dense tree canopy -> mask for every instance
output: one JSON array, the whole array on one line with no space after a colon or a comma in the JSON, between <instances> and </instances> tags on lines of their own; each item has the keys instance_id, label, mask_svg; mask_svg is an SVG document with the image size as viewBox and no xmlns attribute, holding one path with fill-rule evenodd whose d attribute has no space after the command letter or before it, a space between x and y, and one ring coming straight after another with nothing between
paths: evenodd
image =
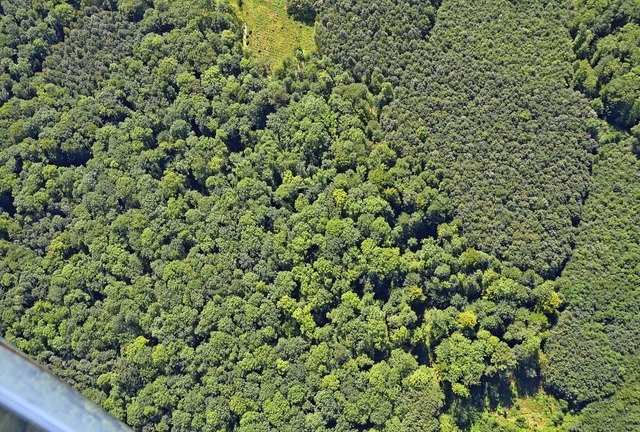
<instances>
[{"instance_id":1,"label":"dense tree canopy","mask_svg":"<svg viewBox=\"0 0 640 432\"><path fill-rule=\"evenodd\" d=\"M640 118L640 76L637 69L640 64L639 50L640 45L640 7L637 2L630 0L616 0L604 2L578 0L576 4L577 13L571 22L571 31L574 38L573 47L578 57L574 65L574 86L595 99L591 103L597 111L605 116L610 122L628 129L637 125Z\"/></svg>"},{"instance_id":2,"label":"dense tree canopy","mask_svg":"<svg viewBox=\"0 0 640 432\"><path fill-rule=\"evenodd\" d=\"M563 314L546 347L548 365L543 371L546 381L551 389L578 406L615 394L610 402L593 404L587 411L585 430L598 430L590 423L601 424L598 416L610 416L609 410L619 411L617 424L637 422L637 412L621 409L634 392L637 380L636 358L640 349L640 323L638 319L640 307L636 294L639 280L640 236L637 217L640 197L637 182L639 166L636 158L631 151L631 137L603 126L599 139L601 143L593 173L594 185L584 210L575 250L558 283L569 307ZM618 426L609 430L624 430Z\"/></svg>"},{"instance_id":3,"label":"dense tree canopy","mask_svg":"<svg viewBox=\"0 0 640 432\"><path fill-rule=\"evenodd\" d=\"M434 7L426 2L414 2L411 7L401 2L331 2L320 22L318 37L322 50L376 87L387 79L397 86L395 99L383 112L381 122L389 143L403 153L421 152L440 162L445 172L443 188L451 198L457 216L462 220L465 231L474 244L525 269L531 268L546 276L557 276L570 252L574 239L574 225L579 222L582 203L587 193L591 151L595 144L588 135L587 119L593 116L579 94L569 89L572 53L564 23L568 18L568 4L564 2L506 1L498 2L444 2L438 10L435 26L426 40L424 36L433 23ZM364 32L355 46L344 32ZM421 28L401 28L396 21ZM424 21L417 21L407 16L421 16ZM380 56L366 55L358 50L374 53Z\"/></svg>"},{"instance_id":4,"label":"dense tree canopy","mask_svg":"<svg viewBox=\"0 0 640 432\"><path fill-rule=\"evenodd\" d=\"M637 425L637 408L612 421L605 416L637 401L638 380L634 360L640 347L636 290L638 280L637 161L631 151L635 138L597 119L597 113L634 133L636 86L632 66L603 80L604 58L634 58L634 9L622 2L610 2L611 19L602 21L580 2L573 18L569 2L533 1L290 1L287 11L298 19L317 22L318 54L298 52L272 72L258 62L243 42L243 26L227 1L20 2L0 1L0 333L135 430L358 431L520 430L490 417L497 407L512 406L514 396L546 390L563 400L550 422L560 429L565 411L587 408L572 420L575 430L621 430L622 420ZM598 35L573 54L570 33ZM592 97L594 111L579 90Z\"/></svg>"}]
</instances>

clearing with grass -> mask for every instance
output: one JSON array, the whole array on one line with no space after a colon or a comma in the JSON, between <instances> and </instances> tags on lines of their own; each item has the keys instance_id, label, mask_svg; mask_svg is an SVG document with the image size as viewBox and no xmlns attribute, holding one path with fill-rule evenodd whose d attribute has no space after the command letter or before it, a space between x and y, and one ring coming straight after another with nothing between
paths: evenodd
<instances>
[{"instance_id":1,"label":"clearing with grass","mask_svg":"<svg viewBox=\"0 0 640 432\"><path fill-rule=\"evenodd\" d=\"M233 0L232 4L237 8L239 18L246 24L247 38L247 43L259 63L266 63L272 68L281 65L284 59L293 55L297 47L308 53L315 50L314 27L304 23L296 21L288 15L286 8L286 0Z\"/></svg>"}]
</instances>

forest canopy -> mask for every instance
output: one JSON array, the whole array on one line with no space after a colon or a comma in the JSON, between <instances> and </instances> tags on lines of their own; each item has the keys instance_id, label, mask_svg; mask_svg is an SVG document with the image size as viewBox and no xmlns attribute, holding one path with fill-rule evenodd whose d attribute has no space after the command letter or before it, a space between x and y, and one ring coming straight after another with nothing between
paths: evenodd
<instances>
[{"instance_id":1,"label":"forest canopy","mask_svg":"<svg viewBox=\"0 0 640 432\"><path fill-rule=\"evenodd\" d=\"M315 24L316 52L300 49L270 65L253 50L257 36L241 17L250 17L254 1L198 0L46 1L0 0L0 334L136 431L420 431L625 430L640 423L638 363L640 303L636 295L640 275L638 163L634 149L640 148L640 85L635 80L640 9L636 1L379 0L285 1L271 5L283 26Z\"/></svg>"}]
</instances>

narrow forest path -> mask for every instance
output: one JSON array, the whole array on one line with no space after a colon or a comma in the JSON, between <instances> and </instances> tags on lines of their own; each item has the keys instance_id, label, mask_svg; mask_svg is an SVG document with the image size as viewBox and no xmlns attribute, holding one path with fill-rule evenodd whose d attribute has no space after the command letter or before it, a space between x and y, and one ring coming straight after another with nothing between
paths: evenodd
<instances>
[{"instance_id":1,"label":"narrow forest path","mask_svg":"<svg viewBox=\"0 0 640 432\"><path fill-rule=\"evenodd\" d=\"M248 30L246 22L245 24L244 22L242 27L243 41L243 47L245 47L245 49L248 45Z\"/></svg>"}]
</instances>

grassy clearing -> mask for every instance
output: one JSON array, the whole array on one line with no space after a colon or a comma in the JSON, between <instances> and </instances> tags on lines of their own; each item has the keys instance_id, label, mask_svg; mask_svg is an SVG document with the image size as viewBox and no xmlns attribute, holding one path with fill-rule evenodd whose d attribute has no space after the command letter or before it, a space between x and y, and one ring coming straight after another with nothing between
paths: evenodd
<instances>
[{"instance_id":1,"label":"grassy clearing","mask_svg":"<svg viewBox=\"0 0 640 432\"><path fill-rule=\"evenodd\" d=\"M267 63L271 68L278 67L284 59L292 55L297 47L306 52L315 51L314 27L295 21L289 17L286 11L286 0L232 0L232 4L237 9L239 18L246 23L248 32L248 45L259 62Z\"/></svg>"},{"instance_id":2,"label":"grassy clearing","mask_svg":"<svg viewBox=\"0 0 640 432\"><path fill-rule=\"evenodd\" d=\"M487 414L494 428L504 431L526 431L549 432L568 431L574 420L571 415L565 415L559 401L541 391L535 395L517 398L510 407L499 408L495 411Z\"/></svg>"}]
</instances>

